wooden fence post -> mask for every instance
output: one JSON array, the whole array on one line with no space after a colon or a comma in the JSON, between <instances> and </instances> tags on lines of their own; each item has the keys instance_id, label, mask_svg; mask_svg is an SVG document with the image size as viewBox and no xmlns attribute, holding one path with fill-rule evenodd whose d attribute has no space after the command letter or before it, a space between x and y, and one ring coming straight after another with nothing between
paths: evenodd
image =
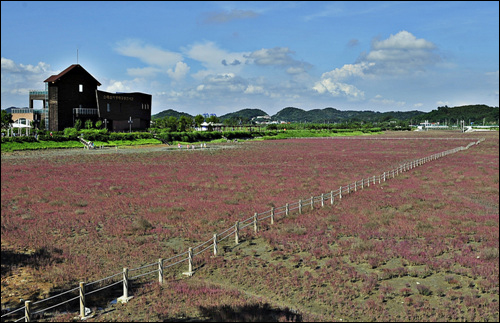
<instances>
[{"instance_id":1,"label":"wooden fence post","mask_svg":"<svg viewBox=\"0 0 500 323\"><path fill-rule=\"evenodd\" d=\"M235 244L239 244L239 221L236 221L235 228Z\"/></svg>"},{"instance_id":2,"label":"wooden fence post","mask_svg":"<svg viewBox=\"0 0 500 323\"><path fill-rule=\"evenodd\" d=\"M193 256L192 247L189 247L188 250L188 272L184 272L183 274L191 277L194 273L193 268Z\"/></svg>"},{"instance_id":3,"label":"wooden fence post","mask_svg":"<svg viewBox=\"0 0 500 323\"><path fill-rule=\"evenodd\" d=\"M163 260L164 259L160 258L158 260L158 271L159 275L158 273L159 283L162 284L163 284Z\"/></svg>"},{"instance_id":4,"label":"wooden fence post","mask_svg":"<svg viewBox=\"0 0 500 323\"><path fill-rule=\"evenodd\" d=\"M214 256L217 256L218 249L217 242L217 234L215 234L213 235L213 239L214 249L213 247Z\"/></svg>"},{"instance_id":5,"label":"wooden fence post","mask_svg":"<svg viewBox=\"0 0 500 323\"><path fill-rule=\"evenodd\" d=\"M302 201L300 198L299 203L299 214L302 214Z\"/></svg>"},{"instance_id":6,"label":"wooden fence post","mask_svg":"<svg viewBox=\"0 0 500 323\"><path fill-rule=\"evenodd\" d=\"M274 224L274 207L272 207L271 210L271 225Z\"/></svg>"},{"instance_id":7,"label":"wooden fence post","mask_svg":"<svg viewBox=\"0 0 500 323\"><path fill-rule=\"evenodd\" d=\"M258 230L257 223L257 213L254 213L254 231L256 234Z\"/></svg>"},{"instance_id":8,"label":"wooden fence post","mask_svg":"<svg viewBox=\"0 0 500 323\"><path fill-rule=\"evenodd\" d=\"M85 287L84 282L80 282L79 284L80 300L80 317L81 319L85 318Z\"/></svg>"},{"instance_id":9,"label":"wooden fence post","mask_svg":"<svg viewBox=\"0 0 500 323\"><path fill-rule=\"evenodd\" d=\"M31 322L31 301L25 301L25 322Z\"/></svg>"},{"instance_id":10,"label":"wooden fence post","mask_svg":"<svg viewBox=\"0 0 500 323\"><path fill-rule=\"evenodd\" d=\"M286 203L285 213L287 217L289 214L289 203Z\"/></svg>"},{"instance_id":11,"label":"wooden fence post","mask_svg":"<svg viewBox=\"0 0 500 323\"><path fill-rule=\"evenodd\" d=\"M321 196L321 207L324 207L324 193L322 193Z\"/></svg>"},{"instance_id":12,"label":"wooden fence post","mask_svg":"<svg viewBox=\"0 0 500 323\"><path fill-rule=\"evenodd\" d=\"M123 296L126 298L128 298L128 268L123 268Z\"/></svg>"},{"instance_id":13,"label":"wooden fence post","mask_svg":"<svg viewBox=\"0 0 500 323\"><path fill-rule=\"evenodd\" d=\"M363 191L364 187L364 177L361 182L361 188Z\"/></svg>"},{"instance_id":14,"label":"wooden fence post","mask_svg":"<svg viewBox=\"0 0 500 323\"><path fill-rule=\"evenodd\" d=\"M386 173L384 170L383 176L383 180L385 183L386 179Z\"/></svg>"},{"instance_id":15,"label":"wooden fence post","mask_svg":"<svg viewBox=\"0 0 500 323\"><path fill-rule=\"evenodd\" d=\"M334 194L333 189L330 194L331 194L331 205L335 204L334 203Z\"/></svg>"},{"instance_id":16,"label":"wooden fence post","mask_svg":"<svg viewBox=\"0 0 500 323\"><path fill-rule=\"evenodd\" d=\"M339 193L339 199L342 199L342 186L340 186Z\"/></svg>"},{"instance_id":17,"label":"wooden fence post","mask_svg":"<svg viewBox=\"0 0 500 323\"><path fill-rule=\"evenodd\" d=\"M376 182L376 176L373 176L373 183L375 186Z\"/></svg>"},{"instance_id":18,"label":"wooden fence post","mask_svg":"<svg viewBox=\"0 0 500 323\"><path fill-rule=\"evenodd\" d=\"M122 303L126 303L133 297L129 297L128 294L129 289L128 272L128 268L124 267L126 268L123 268L123 295L117 299L117 301Z\"/></svg>"},{"instance_id":19,"label":"wooden fence post","mask_svg":"<svg viewBox=\"0 0 500 323\"><path fill-rule=\"evenodd\" d=\"M355 181L354 184L354 191L357 192L357 181Z\"/></svg>"},{"instance_id":20,"label":"wooden fence post","mask_svg":"<svg viewBox=\"0 0 500 323\"><path fill-rule=\"evenodd\" d=\"M314 198L315 197L311 196L311 210L315 209L314 208Z\"/></svg>"}]
</instances>

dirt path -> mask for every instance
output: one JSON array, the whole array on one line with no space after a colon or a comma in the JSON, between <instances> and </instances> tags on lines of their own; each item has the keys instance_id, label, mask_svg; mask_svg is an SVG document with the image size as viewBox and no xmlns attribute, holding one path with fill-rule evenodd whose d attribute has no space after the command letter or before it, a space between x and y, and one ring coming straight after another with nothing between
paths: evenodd
<instances>
[{"instance_id":1,"label":"dirt path","mask_svg":"<svg viewBox=\"0 0 500 323\"><path fill-rule=\"evenodd\" d=\"M144 153L159 152L168 152L183 151L187 152L192 151L220 149L229 149L237 147L242 144L232 143L217 143L213 144L208 144L206 147L202 148L198 145L194 145L193 149L191 144L189 150L184 144L182 148L175 146L167 146L163 144L155 145L133 146L109 147L99 148L91 150L77 148L61 149L31 150L8 152L1 152L1 159L3 160L16 159L21 157L26 158L54 157L57 156L82 155L116 154Z\"/></svg>"}]
</instances>

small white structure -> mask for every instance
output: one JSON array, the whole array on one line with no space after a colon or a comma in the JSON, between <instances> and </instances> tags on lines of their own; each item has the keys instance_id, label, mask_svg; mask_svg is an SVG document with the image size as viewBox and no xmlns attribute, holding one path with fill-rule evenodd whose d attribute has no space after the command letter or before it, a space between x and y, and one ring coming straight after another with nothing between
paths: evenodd
<instances>
[{"instance_id":1,"label":"small white structure","mask_svg":"<svg viewBox=\"0 0 500 323\"><path fill-rule=\"evenodd\" d=\"M29 135L31 127L29 124L22 123L22 120L19 119L15 121L17 122L12 123L10 128L11 136L13 132L14 134L14 129L12 128L17 128L18 130L18 135L21 135L21 129L27 129L27 134ZM8 131L7 133L9 133Z\"/></svg>"},{"instance_id":2,"label":"small white structure","mask_svg":"<svg viewBox=\"0 0 500 323\"><path fill-rule=\"evenodd\" d=\"M206 121L199 125L201 126L195 130L200 131L208 131L210 126L213 130L220 130L220 128L224 125L220 123L212 123L214 122L207 123Z\"/></svg>"}]
</instances>

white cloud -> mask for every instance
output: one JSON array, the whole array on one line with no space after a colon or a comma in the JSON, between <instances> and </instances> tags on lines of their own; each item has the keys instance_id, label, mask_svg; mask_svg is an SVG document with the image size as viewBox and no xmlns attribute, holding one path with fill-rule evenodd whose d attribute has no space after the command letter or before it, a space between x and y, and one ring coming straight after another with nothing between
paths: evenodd
<instances>
[{"instance_id":1,"label":"white cloud","mask_svg":"<svg viewBox=\"0 0 500 323\"><path fill-rule=\"evenodd\" d=\"M2 57L1 58L1 67L2 73L5 71L11 72L15 72L19 71L19 70L18 66L13 62L15 61Z\"/></svg>"},{"instance_id":2,"label":"white cloud","mask_svg":"<svg viewBox=\"0 0 500 323\"><path fill-rule=\"evenodd\" d=\"M182 62L177 62L174 69L171 68L167 70L167 74L173 79L177 81L181 80L182 79L186 76L190 69L190 68L186 63Z\"/></svg>"},{"instance_id":3,"label":"white cloud","mask_svg":"<svg viewBox=\"0 0 500 323\"><path fill-rule=\"evenodd\" d=\"M388 39L380 41L375 40L372 45L373 49L377 50L390 49L400 49L404 50L415 49L434 49L435 45L432 43L423 39L418 39L412 34L406 31L401 31L395 35L391 35Z\"/></svg>"},{"instance_id":4,"label":"white cloud","mask_svg":"<svg viewBox=\"0 0 500 323\"><path fill-rule=\"evenodd\" d=\"M111 80L107 86L106 86L104 91L113 93L118 92L130 92L132 91L131 87L127 84L129 82L125 81L121 81Z\"/></svg>"},{"instance_id":5,"label":"white cloud","mask_svg":"<svg viewBox=\"0 0 500 323\"><path fill-rule=\"evenodd\" d=\"M118 44L115 50L122 55L136 58L150 66L139 68L128 68L127 72L130 76L144 78L155 78L159 74L166 74L176 81L183 79L187 74L191 68L183 61L183 54L165 50L164 50L152 45L145 44L138 40L126 40Z\"/></svg>"},{"instance_id":6,"label":"white cloud","mask_svg":"<svg viewBox=\"0 0 500 323\"><path fill-rule=\"evenodd\" d=\"M182 60L182 55L179 53L169 51L161 49L151 45L145 44L142 41L131 39L123 41L117 44L116 51L122 55L136 58L140 60L145 63L156 66L165 67L169 67L174 66L178 62Z\"/></svg>"},{"instance_id":7,"label":"white cloud","mask_svg":"<svg viewBox=\"0 0 500 323\"><path fill-rule=\"evenodd\" d=\"M375 63L362 62L357 64L347 64L340 68L337 68L329 72L323 73L320 81L316 82L313 88L316 91L321 94L328 93L335 97L342 96L352 99L360 100L364 99L364 92L358 89L356 86L342 82L347 79L352 79L356 77L365 77L364 71L374 65Z\"/></svg>"},{"instance_id":8,"label":"white cloud","mask_svg":"<svg viewBox=\"0 0 500 323\"><path fill-rule=\"evenodd\" d=\"M374 40L372 43L372 48L370 52L364 56L360 57L359 61L366 62L375 63L370 71L372 74L390 74L394 75L401 74L411 74L416 72L423 71L427 68L436 64L442 60L436 52L436 47L433 43L423 39L418 39L412 34L406 31L401 31L395 35L391 35L388 39L382 40Z\"/></svg>"},{"instance_id":9,"label":"white cloud","mask_svg":"<svg viewBox=\"0 0 500 323\"><path fill-rule=\"evenodd\" d=\"M49 64L40 61L37 65L26 64L19 64L12 60L7 58L1 57L1 90L2 94L12 95L19 98L12 99L15 101L28 101L29 90L43 89L44 85L43 81L47 78L54 74L58 74L60 72L52 71Z\"/></svg>"},{"instance_id":10,"label":"white cloud","mask_svg":"<svg viewBox=\"0 0 500 323\"><path fill-rule=\"evenodd\" d=\"M363 62L356 64L347 64L340 68L337 68L329 72L324 73L321 77L325 79L330 78L336 81L343 80L354 77L366 77L364 71L375 65L375 63L371 62Z\"/></svg>"},{"instance_id":11,"label":"white cloud","mask_svg":"<svg viewBox=\"0 0 500 323\"><path fill-rule=\"evenodd\" d=\"M240 72L244 68L245 56L249 53L245 52L240 52L230 53L221 49L213 42L206 42L202 43L198 43L190 46L184 50L186 56L201 63L205 70L199 70L191 76L196 79L201 80L212 74L221 74L229 72L236 73Z\"/></svg>"},{"instance_id":12,"label":"white cloud","mask_svg":"<svg viewBox=\"0 0 500 323\"><path fill-rule=\"evenodd\" d=\"M253 52L246 57L253 61L254 64L264 66L269 65L284 66L288 66L293 65L294 59L290 55L295 53L286 47L277 47L269 49L261 49Z\"/></svg>"},{"instance_id":13,"label":"white cloud","mask_svg":"<svg viewBox=\"0 0 500 323\"><path fill-rule=\"evenodd\" d=\"M364 99L364 92L360 90L354 86L349 84L338 82L330 78L325 78L317 82L316 82L313 88L316 91L320 94L328 93L335 97L343 96L349 99L356 99L360 100Z\"/></svg>"},{"instance_id":14,"label":"white cloud","mask_svg":"<svg viewBox=\"0 0 500 323\"><path fill-rule=\"evenodd\" d=\"M374 40L372 44L372 50L368 53L361 56L355 64L346 64L340 68L337 68L331 71L323 73L321 80L316 82L313 89L321 94L328 93L334 96L344 96L349 98L364 99L364 92L359 89L353 84L347 83L354 83L359 79L370 79L374 80L383 75L403 75L416 73L422 71L438 62L440 58L434 51L437 47L432 43L423 39L418 39L413 35L406 31L402 31L384 40ZM374 98L378 103L402 106L405 102Z\"/></svg>"},{"instance_id":15,"label":"white cloud","mask_svg":"<svg viewBox=\"0 0 500 323\"><path fill-rule=\"evenodd\" d=\"M252 85L251 84L247 86L247 87L244 91L245 94L265 94L267 93L264 88L265 87L260 86Z\"/></svg>"}]
</instances>

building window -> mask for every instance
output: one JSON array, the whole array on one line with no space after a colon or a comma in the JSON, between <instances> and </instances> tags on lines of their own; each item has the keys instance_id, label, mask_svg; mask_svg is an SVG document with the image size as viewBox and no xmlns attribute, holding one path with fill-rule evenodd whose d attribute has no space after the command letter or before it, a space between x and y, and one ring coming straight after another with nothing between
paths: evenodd
<instances>
[{"instance_id":1,"label":"building window","mask_svg":"<svg viewBox=\"0 0 500 323\"><path fill-rule=\"evenodd\" d=\"M83 84L79 84L79 92L82 93L83 91Z\"/></svg>"},{"instance_id":2,"label":"building window","mask_svg":"<svg viewBox=\"0 0 500 323\"><path fill-rule=\"evenodd\" d=\"M110 110L110 103L107 103L107 112L110 112L111 108Z\"/></svg>"}]
</instances>

